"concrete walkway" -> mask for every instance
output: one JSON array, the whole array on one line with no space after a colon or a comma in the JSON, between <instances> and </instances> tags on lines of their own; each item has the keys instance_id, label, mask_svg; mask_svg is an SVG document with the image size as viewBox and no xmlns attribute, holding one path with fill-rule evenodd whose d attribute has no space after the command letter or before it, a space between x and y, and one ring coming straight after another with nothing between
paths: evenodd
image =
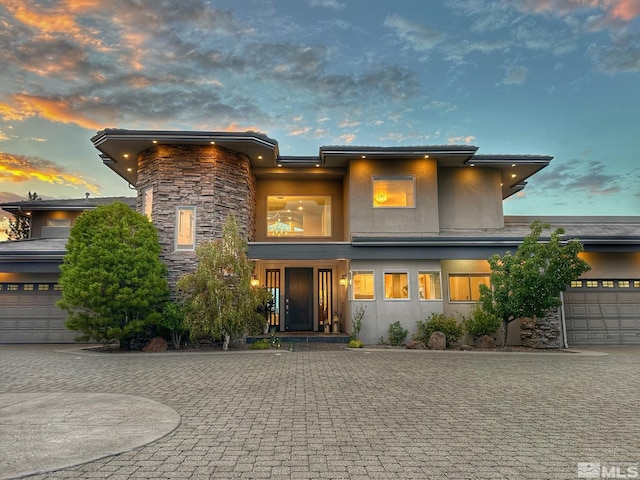
<instances>
[{"instance_id":1,"label":"concrete walkway","mask_svg":"<svg viewBox=\"0 0 640 480\"><path fill-rule=\"evenodd\" d=\"M29 478L192 479L224 478L263 479L578 479L578 473L596 467L622 474L640 463L640 348L609 348L606 355L584 354L477 353L382 350L360 351L293 351L145 354L89 354L65 347L1 345L0 350L0 443L1 476L55 469ZM49 448L32 433L48 428ZM86 448L78 458L70 457Z\"/></svg>"}]
</instances>

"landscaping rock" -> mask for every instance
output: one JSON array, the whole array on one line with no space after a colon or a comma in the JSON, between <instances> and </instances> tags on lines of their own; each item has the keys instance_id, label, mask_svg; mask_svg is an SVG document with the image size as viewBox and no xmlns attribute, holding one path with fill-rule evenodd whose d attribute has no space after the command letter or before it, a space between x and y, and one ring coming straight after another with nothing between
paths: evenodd
<instances>
[{"instance_id":1,"label":"landscaping rock","mask_svg":"<svg viewBox=\"0 0 640 480\"><path fill-rule=\"evenodd\" d=\"M426 348L425 344L421 341L411 340L406 343L406 348L409 349L426 349Z\"/></svg>"},{"instance_id":2,"label":"landscaping rock","mask_svg":"<svg viewBox=\"0 0 640 480\"><path fill-rule=\"evenodd\" d=\"M483 349L493 349L496 347L495 340L492 336L485 335L478 338L475 343L476 348Z\"/></svg>"},{"instance_id":3,"label":"landscaping rock","mask_svg":"<svg viewBox=\"0 0 640 480\"><path fill-rule=\"evenodd\" d=\"M162 337L157 336L153 338L142 350L144 352L154 353L157 352L163 352L168 349L168 345L166 340Z\"/></svg>"},{"instance_id":4,"label":"landscaping rock","mask_svg":"<svg viewBox=\"0 0 640 480\"><path fill-rule=\"evenodd\" d=\"M464 344L460 346L460 350L465 351L472 351L473 349L473 347L469 345L465 344Z\"/></svg>"},{"instance_id":5,"label":"landscaping rock","mask_svg":"<svg viewBox=\"0 0 640 480\"><path fill-rule=\"evenodd\" d=\"M428 342L428 348L432 350L446 350L446 337L444 333L440 332L434 332L431 336Z\"/></svg>"}]
</instances>

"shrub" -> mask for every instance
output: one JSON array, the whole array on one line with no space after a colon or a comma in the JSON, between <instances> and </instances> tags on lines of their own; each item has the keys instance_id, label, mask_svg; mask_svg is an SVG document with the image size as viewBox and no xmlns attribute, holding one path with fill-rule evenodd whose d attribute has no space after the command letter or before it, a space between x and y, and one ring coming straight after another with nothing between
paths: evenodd
<instances>
[{"instance_id":1,"label":"shrub","mask_svg":"<svg viewBox=\"0 0 640 480\"><path fill-rule=\"evenodd\" d=\"M263 339L255 342L249 345L249 349L252 350L262 350L269 349L271 345L269 339Z\"/></svg>"},{"instance_id":2,"label":"shrub","mask_svg":"<svg viewBox=\"0 0 640 480\"><path fill-rule=\"evenodd\" d=\"M408 330L404 329L401 324L399 320L389 325L388 332L389 341L392 346L399 346L403 344L408 334Z\"/></svg>"},{"instance_id":3,"label":"shrub","mask_svg":"<svg viewBox=\"0 0 640 480\"><path fill-rule=\"evenodd\" d=\"M362 327L363 319L366 307L360 304L355 310L352 316L352 327L351 340L358 340L359 338L360 331Z\"/></svg>"},{"instance_id":4,"label":"shrub","mask_svg":"<svg viewBox=\"0 0 640 480\"><path fill-rule=\"evenodd\" d=\"M484 310L480 306L476 306L472 311L470 316L464 318L463 325L467 333L469 333L476 341L476 339L485 335L494 335L501 325L501 320L496 316Z\"/></svg>"},{"instance_id":5,"label":"shrub","mask_svg":"<svg viewBox=\"0 0 640 480\"><path fill-rule=\"evenodd\" d=\"M364 345L362 341L355 339L351 339L348 344L348 348L363 348Z\"/></svg>"},{"instance_id":6,"label":"shrub","mask_svg":"<svg viewBox=\"0 0 640 480\"><path fill-rule=\"evenodd\" d=\"M417 322L417 333L412 336L413 340L422 341L426 345L434 332L442 332L446 337L446 343L448 349L457 343L459 339L464 333L464 326L458 323L455 317L446 315L442 313L432 313L426 320Z\"/></svg>"}]
</instances>

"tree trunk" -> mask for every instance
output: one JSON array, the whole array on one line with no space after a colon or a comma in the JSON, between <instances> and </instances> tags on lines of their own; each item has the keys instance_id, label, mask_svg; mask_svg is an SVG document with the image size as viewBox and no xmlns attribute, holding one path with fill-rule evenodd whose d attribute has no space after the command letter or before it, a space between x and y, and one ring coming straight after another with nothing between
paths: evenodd
<instances>
[{"instance_id":1,"label":"tree trunk","mask_svg":"<svg viewBox=\"0 0 640 480\"><path fill-rule=\"evenodd\" d=\"M231 337L229 334L225 333L224 336L223 347L223 351L227 351L228 349Z\"/></svg>"},{"instance_id":2,"label":"tree trunk","mask_svg":"<svg viewBox=\"0 0 640 480\"><path fill-rule=\"evenodd\" d=\"M175 350L179 350L181 347L181 340L182 334L174 332L170 332L171 339Z\"/></svg>"},{"instance_id":3,"label":"tree trunk","mask_svg":"<svg viewBox=\"0 0 640 480\"><path fill-rule=\"evenodd\" d=\"M506 349L507 345L508 331L508 327L510 322L507 320L503 320L502 344L501 347Z\"/></svg>"}]
</instances>

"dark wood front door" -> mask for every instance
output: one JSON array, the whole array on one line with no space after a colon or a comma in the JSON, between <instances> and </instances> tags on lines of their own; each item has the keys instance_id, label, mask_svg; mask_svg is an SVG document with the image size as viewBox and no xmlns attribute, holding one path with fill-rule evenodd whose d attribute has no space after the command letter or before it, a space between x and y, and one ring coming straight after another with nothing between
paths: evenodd
<instances>
[{"instance_id":1,"label":"dark wood front door","mask_svg":"<svg viewBox=\"0 0 640 480\"><path fill-rule=\"evenodd\" d=\"M313 276L313 268L285 268L285 329L289 331L313 331L313 298L312 294Z\"/></svg>"}]
</instances>

